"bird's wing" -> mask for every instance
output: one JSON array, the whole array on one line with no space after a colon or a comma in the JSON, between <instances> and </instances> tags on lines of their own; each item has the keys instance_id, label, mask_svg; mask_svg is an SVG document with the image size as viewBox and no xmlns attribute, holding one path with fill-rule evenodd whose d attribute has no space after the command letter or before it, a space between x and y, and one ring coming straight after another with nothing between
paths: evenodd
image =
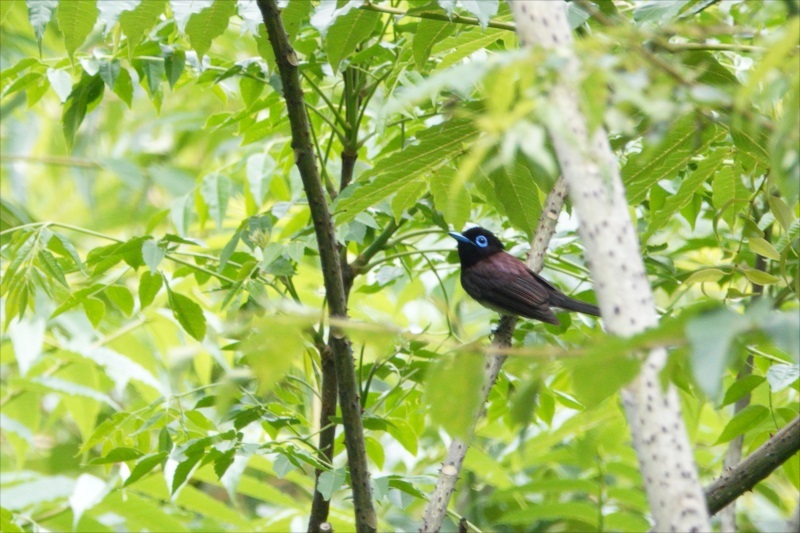
<instances>
[{"instance_id":1,"label":"bird's wing","mask_svg":"<svg viewBox=\"0 0 800 533\"><path fill-rule=\"evenodd\" d=\"M504 314L512 314L553 324L559 324L558 320L549 307L549 284L539 282L521 261L505 253L498 253L486 258L471 266L469 276L462 275L462 284L466 292L485 306Z\"/></svg>"}]
</instances>

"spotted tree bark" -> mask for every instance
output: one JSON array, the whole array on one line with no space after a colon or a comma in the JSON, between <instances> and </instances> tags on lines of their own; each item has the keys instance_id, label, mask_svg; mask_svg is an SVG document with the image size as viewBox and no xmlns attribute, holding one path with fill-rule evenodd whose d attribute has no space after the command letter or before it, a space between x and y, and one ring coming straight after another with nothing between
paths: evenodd
<instances>
[{"instance_id":1,"label":"spotted tree bark","mask_svg":"<svg viewBox=\"0 0 800 533\"><path fill-rule=\"evenodd\" d=\"M579 233L584 241L585 251L605 325L610 333L628 337L655 325L658 321L651 288L646 277L637 237L631 221L617 162L611 149L606 132L601 128L589 132L586 118L580 109L577 87L581 66L573 48L573 37L566 17L566 4L560 1L544 2L509 0L520 39L524 46L540 46L561 57L563 63L557 74L558 78L548 95L553 108L558 110L548 127L571 199L580 222ZM681 415L678 396L674 386L662 390L659 373L666 363L667 351L659 347L648 354L639 376L623 392L623 401L657 531L689 531L710 530L709 519L690 444Z\"/></svg>"}]
</instances>

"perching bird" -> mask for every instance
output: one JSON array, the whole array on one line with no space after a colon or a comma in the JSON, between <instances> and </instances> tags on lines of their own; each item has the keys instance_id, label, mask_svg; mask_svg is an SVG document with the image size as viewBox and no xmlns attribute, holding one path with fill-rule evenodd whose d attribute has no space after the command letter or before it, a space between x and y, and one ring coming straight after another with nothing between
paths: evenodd
<instances>
[{"instance_id":1,"label":"perching bird","mask_svg":"<svg viewBox=\"0 0 800 533\"><path fill-rule=\"evenodd\" d=\"M503 315L514 315L557 325L559 321L550 307L600 316L600 311L597 306L568 297L544 279L532 271L520 260L504 251L504 246L493 233L481 227L473 227L462 233L452 232L448 234L458 241L458 251L461 264L461 282L465 291L482 305Z\"/></svg>"}]
</instances>

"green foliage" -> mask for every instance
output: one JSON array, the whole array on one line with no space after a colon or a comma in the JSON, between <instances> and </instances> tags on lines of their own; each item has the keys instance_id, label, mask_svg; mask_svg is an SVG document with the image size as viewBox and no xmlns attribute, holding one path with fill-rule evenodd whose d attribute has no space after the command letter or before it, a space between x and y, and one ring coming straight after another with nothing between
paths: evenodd
<instances>
[{"instance_id":1,"label":"green foliage","mask_svg":"<svg viewBox=\"0 0 800 533\"><path fill-rule=\"evenodd\" d=\"M544 130L554 112L545 97L562 62L542 51L520 52L507 4L500 1L292 2L280 14L298 58L319 166L331 201L343 258L356 267L345 330L352 344L380 530L416 530L451 436L468 437L476 411L481 413L450 509L483 530L645 530L651 526L642 482L617 394L637 373L645 349L665 345L671 357L662 379L677 384L703 483L717 477L728 442L741 435L748 455L798 412L798 294L800 290L799 115L798 19L780 2L690 2L598 3L613 25L605 26L572 3L569 13L585 68L576 82L591 127L606 126L617 154L655 298L664 318L657 328L627 340L607 336L596 319L562 314L560 327L520 322L512 352L485 404L479 404L484 354L495 315L469 300L460 288L454 243L444 233L473 222L495 229L512 253L523 256L558 168ZM0 531L304 530L319 468L319 490L331 503L334 530L353 530L352 506L341 430L330 463L317 450L320 426L342 423L339 414L319 421L320 372L330 328L310 207L296 169L280 82L257 6L252 0L198 2L1 1L0 105L2 109L0 231L2 329L0 333L0 427L2 431ZM740 522L753 531L787 517L796 504L800 464L796 456L740 500ZM550 244L544 276L577 297L591 300L589 274L569 205ZM350 183L341 191L342 153L358 155ZM733 405L748 395L750 406L736 413Z\"/></svg>"}]
</instances>

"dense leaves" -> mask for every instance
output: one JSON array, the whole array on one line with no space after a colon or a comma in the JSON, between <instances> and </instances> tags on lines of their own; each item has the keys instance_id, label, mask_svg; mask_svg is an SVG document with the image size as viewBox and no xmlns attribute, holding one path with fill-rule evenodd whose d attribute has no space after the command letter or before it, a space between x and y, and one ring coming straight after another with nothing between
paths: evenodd
<instances>
[{"instance_id":1,"label":"dense leaves","mask_svg":"<svg viewBox=\"0 0 800 533\"><path fill-rule=\"evenodd\" d=\"M663 378L677 384L703 482L718 476L728 443L742 435L746 456L799 413L798 364L800 72L796 49L800 23L789 2L709 2L571 3L569 13L583 60L580 99L592 127L606 125L617 154L649 275L664 319L659 327L629 340L608 337L593 318L560 314L561 326L520 323L509 358L485 406L478 402L484 356L495 315L466 298L458 282L457 256L446 232L473 221L498 232L512 254L523 255L541 213L541 202L559 173L545 132L553 114L544 97L562 60L539 51L520 53L507 5L496 0L290 1L280 13L300 66L319 165L353 283L348 303L351 322L329 324L310 207L297 174L281 84L255 1L1 1L0 105L2 109L0 235L2 493L0 530L304 530L318 470L335 531L353 529L347 464L339 430L331 463L316 450L320 430L342 418L319 422L320 372L332 324L351 338L380 530L415 530L451 437L466 437L481 412L451 508L480 529L647 530L648 508L617 392L636 376L644 348L667 345L672 357ZM800 463L797 454L741 501L739 521L747 529L766 530L792 512L797 500ZM593 298L575 220L567 207L550 247L544 276L578 298ZM734 410L749 394L750 406Z\"/></svg>"}]
</instances>

